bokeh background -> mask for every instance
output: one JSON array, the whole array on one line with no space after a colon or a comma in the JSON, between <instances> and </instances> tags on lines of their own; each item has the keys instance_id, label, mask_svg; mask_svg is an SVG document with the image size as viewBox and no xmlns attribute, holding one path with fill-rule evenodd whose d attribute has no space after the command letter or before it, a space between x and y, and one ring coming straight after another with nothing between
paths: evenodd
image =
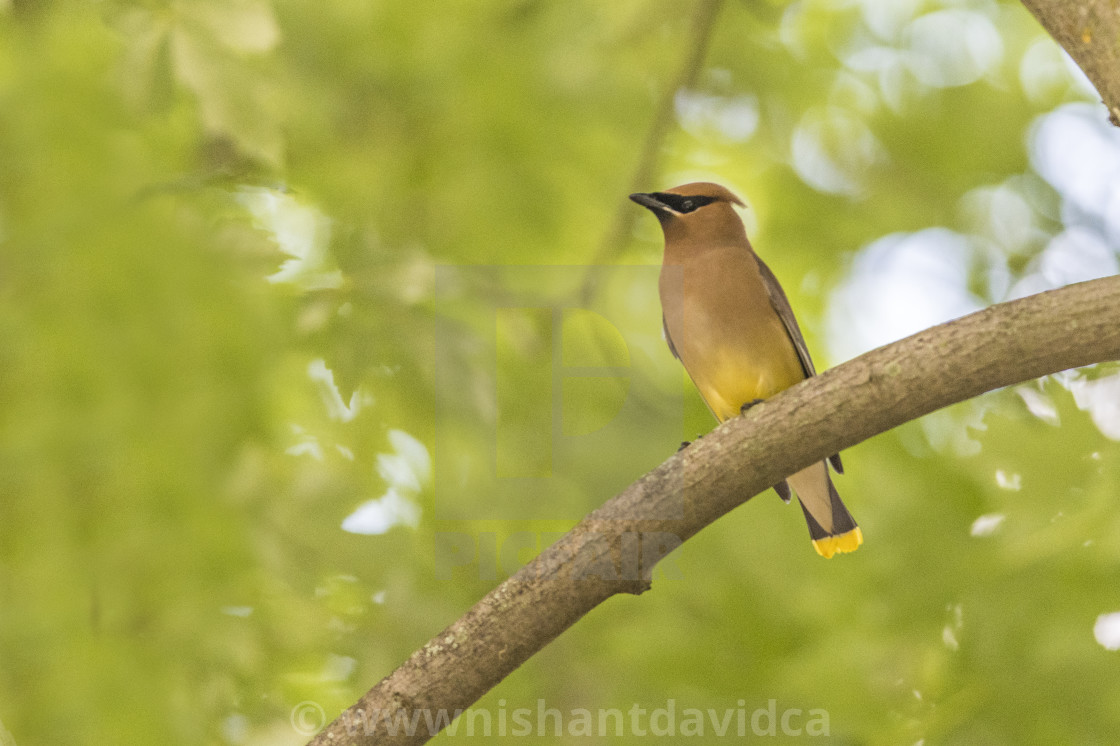
<instances>
[{"instance_id":1,"label":"bokeh background","mask_svg":"<svg viewBox=\"0 0 1120 746\"><path fill-rule=\"evenodd\" d=\"M661 245L657 223L625 196L699 179L721 181L744 197L749 235L789 292L820 368L991 303L1119 271L1120 137L1084 77L1019 4L992 0L675 1L499 0L491 3L311 0L0 1L0 743L300 744L555 536L713 423L661 341L656 279ZM849 450L838 486L867 537L859 553L824 562L810 548L801 514L767 493L727 516L679 550L647 595L609 600L478 703L495 716L519 708L678 708L826 710L835 743L1104 743L1120 730L1120 374L1105 365L1003 390L928 416ZM550 731L544 742L589 742ZM618 743L644 740L628 727Z\"/></svg>"}]
</instances>

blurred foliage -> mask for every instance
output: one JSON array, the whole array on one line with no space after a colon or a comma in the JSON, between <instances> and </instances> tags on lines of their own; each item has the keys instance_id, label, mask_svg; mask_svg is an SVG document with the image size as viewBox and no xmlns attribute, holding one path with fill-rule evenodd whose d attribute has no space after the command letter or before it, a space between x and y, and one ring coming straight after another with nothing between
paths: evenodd
<instances>
[{"instance_id":1,"label":"blurred foliage","mask_svg":"<svg viewBox=\"0 0 1120 746\"><path fill-rule=\"evenodd\" d=\"M675 120L658 152L657 183L629 184L658 102L688 56L695 2L386 2L274 0L0 2L0 742L300 744L321 708L331 718L578 518L713 424L661 341L656 286L660 233L625 194L701 178L723 181L746 198L749 233L788 289L821 368L881 341L852 333L959 299L955 311L1116 269L1119 202L1080 173L1120 152L1092 95L1021 6L993 0L724 2L696 86L673 93ZM855 555L825 562L811 551L800 514L764 494L690 541L646 596L609 601L496 688L477 707L488 710L658 707L827 709L832 739L848 743L1106 743L1120 727L1118 652L1120 525L1116 370L1057 376L956 406L851 449L839 487L862 524L867 544ZM932 242L948 272L883 291L880 256L909 237ZM1064 122L1104 144L1096 157L1046 150L1048 127ZM602 245L614 220L635 228L624 245Z\"/></svg>"}]
</instances>

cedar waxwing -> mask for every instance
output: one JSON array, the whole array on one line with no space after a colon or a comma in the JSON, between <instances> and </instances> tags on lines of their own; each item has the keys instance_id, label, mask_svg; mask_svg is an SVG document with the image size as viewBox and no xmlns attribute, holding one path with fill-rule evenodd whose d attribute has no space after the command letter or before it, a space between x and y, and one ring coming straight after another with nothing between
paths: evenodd
<instances>
[{"instance_id":1,"label":"cedar waxwing","mask_svg":"<svg viewBox=\"0 0 1120 746\"><path fill-rule=\"evenodd\" d=\"M731 205L743 203L727 189L714 183L691 183L661 192L631 194L630 199L652 211L660 222L666 242L659 286L665 336L672 354L679 359L717 420L723 422L759 400L766 399L816 373L787 297L772 272L751 248L742 221ZM854 551L862 542L862 533L834 489L825 461L796 473L774 488L787 503L793 486L805 515L813 545L821 556ZM838 473L843 471L838 453L829 459Z\"/></svg>"}]
</instances>

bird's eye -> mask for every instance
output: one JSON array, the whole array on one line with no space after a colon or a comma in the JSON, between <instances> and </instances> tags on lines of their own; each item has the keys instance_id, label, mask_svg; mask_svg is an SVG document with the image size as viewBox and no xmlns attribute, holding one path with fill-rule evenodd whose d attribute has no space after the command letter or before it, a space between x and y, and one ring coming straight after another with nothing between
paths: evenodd
<instances>
[{"instance_id":1,"label":"bird's eye","mask_svg":"<svg viewBox=\"0 0 1120 746\"><path fill-rule=\"evenodd\" d=\"M663 193L660 192L652 194L656 199L673 211L680 214L687 214L716 201L717 198L703 195L692 195L686 196L670 193Z\"/></svg>"}]
</instances>

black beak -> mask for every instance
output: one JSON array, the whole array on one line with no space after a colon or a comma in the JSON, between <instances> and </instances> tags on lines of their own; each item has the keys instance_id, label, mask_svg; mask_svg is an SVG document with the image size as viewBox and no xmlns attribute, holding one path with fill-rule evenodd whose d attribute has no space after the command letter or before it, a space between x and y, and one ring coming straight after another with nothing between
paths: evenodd
<instances>
[{"instance_id":1,"label":"black beak","mask_svg":"<svg viewBox=\"0 0 1120 746\"><path fill-rule=\"evenodd\" d=\"M635 193L629 195L629 199L659 215L669 212L670 208L651 194L643 193Z\"/></svg>"}]
</instances>

